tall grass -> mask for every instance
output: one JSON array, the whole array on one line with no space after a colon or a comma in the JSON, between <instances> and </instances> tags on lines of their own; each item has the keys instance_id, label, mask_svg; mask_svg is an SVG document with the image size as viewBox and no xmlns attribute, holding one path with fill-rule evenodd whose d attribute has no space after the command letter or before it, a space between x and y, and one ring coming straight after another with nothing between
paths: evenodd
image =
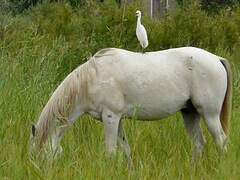
<instances>
[{"instance_id":1,"label":"tall grass","mask_svg":"<svg viewBox=\"0 0 240 180\"><path fill-rule=\"evenodd\" d=\"M229 152L224 156L218 154L212 140L203 124L204 132L208 141L203 157L198 163L193 164L191 160L192 146L183 126L182 117L178 114L163 121L150 122L128 121L124 124L132 151L134 169L130 172L127 167L127 162L121 150L114 159L109 159L105 156L102 124L86 116L78 120L65 136L62 142L65 154L52 164L32 161L28 157L28 142L31 123L36 121L38 116L51 94L65 76L98 50L107 47L117 47L136 51L140 49L139 45L135 36L135 10L139 8L139 4L128 6L125 11L109 0L106 4L95 3L91 2L80 9L72 9L68 4L53 4L45 3L30 10L21 15L13 16L5 14L0 15L0 98L0 178L7 179L152 179L238 179L240 175L240 145L239 141L240 115L240 8L230 12L224 10L217 15L209 16L195 3L177 11L160 20L152 20L144 15L143 20L148 32L150 45L147 50L150 51L183 46L195 46L203 48L229 59L234 71L234 84L233 115L231 125Z\"/></svg>"}]
</instances>

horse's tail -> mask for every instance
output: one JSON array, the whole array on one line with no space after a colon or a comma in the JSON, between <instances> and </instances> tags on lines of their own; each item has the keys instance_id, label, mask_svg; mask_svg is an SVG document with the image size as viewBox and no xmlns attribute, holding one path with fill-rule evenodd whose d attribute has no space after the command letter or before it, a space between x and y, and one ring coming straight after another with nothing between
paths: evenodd
<instances>
[{"instance_id":1,"label":"horse's tail","mask_svg":"<svg viewBox=\"0 0 240 180\"><path fill-rule=\"evenodd\" d=\"M232 73L230 64L226 59L222 58L220 58L220 60L224 67L227 73L227 89L223 103L220 116L220 119L222 127L226 135L229 133L229 125L231 117L232 103Z\"/></svg>"}]
</instances>

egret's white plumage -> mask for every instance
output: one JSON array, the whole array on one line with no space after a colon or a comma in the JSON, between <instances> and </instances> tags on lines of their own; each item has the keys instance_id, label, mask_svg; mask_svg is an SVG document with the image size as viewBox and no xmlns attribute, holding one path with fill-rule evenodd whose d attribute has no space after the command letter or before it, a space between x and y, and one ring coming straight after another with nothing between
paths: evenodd
<instances>
[{"instance_id":1,"label":"egret's white plumage","mask_svg":"<svg viewBox=\"0 0 240 180\"><path fill-rule=\"evenodd\" d=\"M146 48L148 45L148 40L147 33L145 28L141 23L141 11L137 10L139 11L136 11L137 20L136 35L138 39L138 40L143 48Z\"/></svg>"}]
</instances>

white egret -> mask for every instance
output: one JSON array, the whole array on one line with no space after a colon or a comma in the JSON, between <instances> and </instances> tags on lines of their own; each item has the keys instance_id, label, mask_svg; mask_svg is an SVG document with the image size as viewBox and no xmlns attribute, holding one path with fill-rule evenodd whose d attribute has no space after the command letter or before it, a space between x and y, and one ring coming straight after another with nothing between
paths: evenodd
<instances>
[{"instance_id":1,"label":"white egret","mask_svg":"<svg viewBox=\"0 0 240 180\"><path fill-rule=\"evenodd\" d=\"M143 49L145 49L148 45L148 40L147 33L145 28L141 23L141 11L137 10L136 12L137 20L136 35Z\"/></svg>"}]
</instances>

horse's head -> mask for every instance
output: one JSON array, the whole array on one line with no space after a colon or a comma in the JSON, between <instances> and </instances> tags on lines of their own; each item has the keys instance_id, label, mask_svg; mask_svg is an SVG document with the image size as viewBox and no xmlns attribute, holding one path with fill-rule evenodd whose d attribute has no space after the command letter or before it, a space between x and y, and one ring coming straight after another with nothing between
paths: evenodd
<instances>
[{"instance_id":1,"label":"horse's head","mask_svg":"<svg viewBox=\"0 0 240 180\"><path fill-rule=\"evenodd\" d=\"M44 158L53 159L60 156L59 155L62 153L62 147L59 145L61 144L56 144L56 134L55 132L51 134L51 135L46 142L42 142L41 137L41 133L39 129L34 125L31 126L30 143L29 154L31 158L37 158L39 157Z\"/></svg>"}]
</instances>

